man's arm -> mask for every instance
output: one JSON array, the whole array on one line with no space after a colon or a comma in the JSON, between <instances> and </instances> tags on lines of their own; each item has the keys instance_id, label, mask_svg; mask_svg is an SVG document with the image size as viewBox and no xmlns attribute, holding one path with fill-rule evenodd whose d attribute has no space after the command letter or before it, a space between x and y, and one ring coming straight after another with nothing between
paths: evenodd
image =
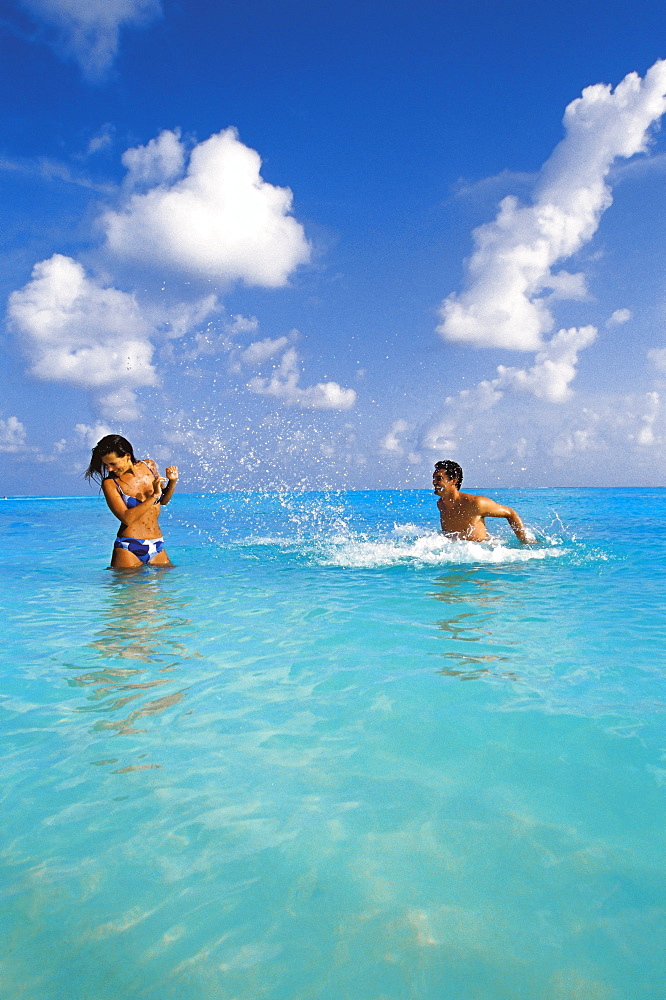
<instances>
[{"instance_id":1,"label":"man's arm","mask_svg":"<svg viewBox=\"0 0 666 1000\"><path fill-rule=\"evenodd\" d=\"M536 540L527 531L520 517L515 510L500 504L486 497L478 497L480 512L483 517L501 517L505 518L521 543L526 544L532 544Z\"/></svg>"}]
</instances>

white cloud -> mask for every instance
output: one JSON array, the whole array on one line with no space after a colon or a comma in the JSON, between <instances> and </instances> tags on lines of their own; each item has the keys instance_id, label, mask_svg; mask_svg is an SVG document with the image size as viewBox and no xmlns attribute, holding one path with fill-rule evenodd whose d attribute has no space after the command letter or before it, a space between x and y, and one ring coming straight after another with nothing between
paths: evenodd
<instances>
[{"instance_id":1,"label":"white cloud","mask_svg":"<svg viewBox=\"0 0 666 1000\"><path fill-rule=\"evenodd\" d=\"M99 422L93 426L80 423L76 424L74 430L81 444L88 448L92 449L101 438L113 432L106 424L105 424Z\"/></svg>"},{"instance_id":2,"label":"white cloud","mask_svg":"<svg viewBox=\"0 0 666 1000\"><path fill-rule=\"evenodd\" d=\"M451 451L457 446L457 436L456 432L457 428L455 422L451 420L443 420L427 428L423 434L419 444L425 450L439 453L443 453Z\"/></svg>"},{"instance_id":3,"label":"white cloud","mask_svg":"<svg viewBox=\"0 0 666 1000\"><path fill-rule=\"evenodd\" d=\"M31 362L29 374L41 380L64 382L93 392L102 416L112 421L137 419L140 415L135 389L157 384L158 379L153 360L155 338L171 340L181 337L223 308L214 294L189 302L172 303L168 306L153 302L142 304L131 294L99 282L88 276L80 263L67 256L56 254L34 266L30 283L9 296L7 313L8 323ZM167 346L162 353L167 358L172 356ZM194 356L206 348L198 344Z\"/></svg>"},{"instance_id":4,"label":"white cloud","mask_svg":"<svg viewBox=\"0 0 666 1000\"><path fill-rule=\"evenodd\" d=\"M399 436L409 429L409 424L404 419L398 419L392 423L390 430L380 442L381 450L391 453L402 455L404 451L400 441Z\"/></svg>"},{"instance_id":5,"label":"white cloud","mask_svg":"<svg viewBox=\"0 0 666 1000\"><path fill-rule=\"evenodd\" d=\"M640 397L627 396L614 399L600 410L585 408L574 418L579 427L561 432L555 439L548 453L557 458L573 459L580 453L592 451L610 453L621 456L620 462L627 463L626 454L632 454L636 457L647 448L654 448L664 443L663 424L663 410L659 392L651 391ZM653 452L655 459L663 461L664 455Z\"/></svg>"},{"instance_id":6,"label":"white cloud","mask_svg":"<svg viewBox=\"0 0 666 1000\"><path fill-rule=\"evenodd\" d=\"M191 302L183 302L171 304L167 307L160 305L145 309L145 314L149 316L156 327L170 339L176 339L182 337L191 330L213 315L221 311L222 307L215 294L213 294Z\"/></svg>"},{"instance_id":7,"label":"white cloud","mask_svg":"<svg viewBox=\"0 0 666 1000\"><path fill-rule=\"evenodd\" d=\"M109 248L120 256L149 266L167 267L188 275L227 283L240 280L247 284L271 288L285 286L293 269L309 260L310 248L302 227L291 214L292 191L269 184L260 176L261 160L258 153L242 144L231 127L196 145L190 155L185 176L176 177L184 164L184 147L177 133L165 132L146 146L127 151L123 159L130 170L130 181L152 179L156 185L144 193L131 193L120 211L107 211L102 218Z\"/></svg>"},{"instance_id":8,"label":"white cloud","mask_svg":"<svg viewBox=\"0 0 666 1000\"><path fill-rule=\"evenodd\" d=\"M257 331L259 327L259 320L255 317L245 317L239 314L230 316L230 321L225 326L226 331L231 335L246 333L253 333Z\"/></svg>"},{"instance_id":9,"label":"white cloud","mask_svg":"<svg viewBox=\"0 0 666 1000\"><path fill-rule=\"evenodd\" d=\"M86 157L91 156L104 150L111 146L113 142L115 134L115 128L112 123L105 123L97 133L90 138L86 151Z\"/></svg>"},{"instance_id":10,"label":"white cloud","mask_svg":"<svg viewBox=\"0 0 666 1000\"><path fill-rule=\"evenodd\" d=\"M469 286L463 293L449 295L442 305L439 331L445 339L485 347L501 347L520 350L542 350L543 336L553 330L554 320L549 305L553 298L579 298L586 293L583 276L551 271L557 263L570 257L594 236L602 214L613 201L606 179L615 159L629 157L646 149L650 129L666 111L666 61L660 60L651 67L644 79L632 72L613 90L603 83L589 87L567 107L564 118L566 134L541 170L531 206L521 206L514 196L502 200L496 221L481 226L474 233L476 248L468 263Z\"/></svg>"},{"instance_id":11,"label":"white cloud","mask_svg":"<svg viewBox=\"0 0 666 1000\"><path fill-rule=\"evenodd\" d=\"M125 386L119 386L98 396L97 403L102 416L110 421L133 421L138 419L142 414L135 391Z\"/></svg>"},{"instance_id":12,"label":"white cloud","mask_svg":"<svg viewBox=\"0 0 666 1000\"><path fill-rule=\"evenodd\" d=\"M509 388L529 392L538 398L556 403L564 401L570 394L570 384L575 376L579 350L588 346L596 339L597 331L592 325L580 328L561 329L546 345L543 350L537 353L534 365L526 369L498 366L498 377L491 382L492 388L499 389Z\"/></svg>"},{"instance_id":13,"label":"white cloud","mask_svg":"<svg viewBox=\"0 0 666 1000\"><path fill-rule=\"evenodd\" d=\"M98 81L102 79L112 64L118 49L120 29L125 26L139 26L149 22L161 13L160 0L21 0L22 4L36 19L54 32L53 41L56 48L64 56L74 58L80 65L85 77L91 81Z\"/></svg>"},{"instance_id":14,"label":"white cloud","mask_svg":"<svg viewBox=\"0 0 666 1000\"><path fill-rule=\"evenodd\" d=\"M163 130L160 135L150 141L144 146L130 148L123 153L121 160L127 171L125 182L127 187L132 188L164 184L173 181L184 173L185 165L185 148L181 141L179 131Z\"/></svg>"},{"instance_id":15,"label":"white cloud","mask_svg":"<svg viewBox=\"0 0 666 1000\"><path fill-rule=\"evenodd\" d=\"M475 230L476 248L468 264L468 287L460 296L450 295L442 305L442 322L438 329L444 338L483 347L536 351L533 364L522 367L498 365L496 376L446 399L443 414L420 434L419 445L429 451L451 451L482 434L489 438L487 453L494 461L500 452L509 461L514 426L525 426L524 449L536 448L529 424L560 423L572 412L557 417L547 408L519 406L514 394L523 392L547 403L564 404L572 400L571 384L575 376L579 353L595 341L598 331L591 325L561 329L547 340L555 324L551 308L558 299L580 299L586 296L584 275L552 270L557 263L570 257L591 239L612 199L607 177L616 158L627 158L646 149L650 129L666 111L666 61L658 61L643 78L629 74L613 92L606 84L590 87L565 110L565 137L539 172L532 205L520 206L516 198L504 198L496 220ZM560 460L575 453L602 449L599 427L586 416L586 425L571 424L550 435L549 454ZM617 439L643 445L654 442L657 408L613 423ZM619 326L633 318L630 309L614 311L605 326ZM666 371L666 353L657 348L647 354L657 367ZM496 408L488 429L481 427L487 410ZM508 433L504 444L498 428L501 424Z\"/></svg>"},{"instance_id":16,"label":"white cloud","mask_svg":"<svg viewBox=\"0 0 666 1000\"><path fill-rule=\"evenodd\" d=\"M658 371L666 373L666 348L652 348L647 353L647 357L657 369Z\"/></svg>"},{"instance_id":17,"label":"white cloud","mask_svg":"<svg viewBox=\"0 0 666 1000\"><path fill-rule=\"evenodd\" d=\"M124 412L129 412L128 399L136 388L156 384L156 374L152 364L153 347L150 338L153 328L133 296L114 288L103 287L87 276L81 264L68 257L57 254L35 265L30 282L9 296L8 318L31 362L30 374L42 380L60 381L91 390L124 390L125 396Z\"/></svg>"},{"instance_id":18,"label":"white cloud","mask_svg":"<svg viewBox=\"0 0 666 1000\"><path fill-rule=\"evenodd\" d=\"M7 453L15 453L27 450L26 433L25 425L14 416L10 416L6 419L0 419L0 452Z\"/></svg>"},{"instance_id":19,"label":"white cloud","mask_svg":"<svg viewBox=\"0 0 666 1000\"><path fill-rule=\"evenodd\" d=\"M569 458L580 453L603 448L603 444L597 436L597 428L593 426L582 429L574 429L560 434L553 443L549 451L550 455L557 458Z\"/></svg>"},{"instance_id":20,"label":"white cloud","mask_svg":"<svg viewBox=\"0 0 666 1000\"><path fill-rule=\"evenodd\" d=\"M610 328L618 325L622 325L631 320L633 314L628 308L622 308L614 311L606 322L606 327Z\"/></svg>"},{"instance_id":21,"label":"white cloud","mask_svg":"<svg viewBox=\"0 0 666 1000\"><path fill-rule=\"evenodd\" d=\"M643 426L639 429L636 440L639 445L644 447L651 446L659 442L655 432L655 425L661 412L661 400L658 392L653 391L646 394L646 411L643 415Z\"/></svg>"},{"instance_id":22,"label":"white cloud","mask_svg":"<svg viewBox=\"0 0 666 1000\"><path fill-rule=\"evenodd\" d=\"M471 389L463 390L445 400L443 417L422 431L419 446L423 449L440 453L454 450L461 435L459 428L465 426L469 435L469 422L484 416L489 410L497 406L507 393L527 393L545 402L562 404L573 396L569 385L575 376L579 351L592 343L597 335L596 327L587 326L580 328L561 329L537 354L533 365L524 369L499 365L496 378L481 381Z\"/></svg>"},{"instance_id":23,"label":"white cloud","mask_svg":"<svg viewBox=\"0 0 666 1000\"><path fill-rule=\"evenodd\" d=\"M93 181L87 176L74 174L68 165L42 157L33 159L11 160L0 156L0 170L42 178L48 181L55 180L105 194L114 193L116 189L113 185Z\"/></svg>"},{"instance_id":24,"label":"white cloud","mask_svg":"<svg viewBox=\"0 0 666 1000\"><path fill-rule=\"evenodd\" d=\"M476 412L484 412L491 408L501 399L503 394L497 387L498 379L492 380L483 380L471 389L463 389L455 396L447 397L445 401L446 406L458 409L469 410Z\"/></svg>"},{"instance_id":25,"label":"white cloud","mask_svg":"<svg viewBox=\"0 0 666 1000\"><path fill-rule=\"evenodd\" d=\"M356 393L353 389L345 389L335 382L319 383L313 387L302 388L299 384L301 374L298 354L295 348L291 347L284 354L279 365L270 378L255 377L247 384L250 391L261 395L274 397L288 404L295 405L305 409L349 410L355 405Z\"/></svg>"},{"instance_id":26,"label":"white cloud","mask_svg":"<svg viewBox=\"0 0 666 1000\"><path fill-rule=\"evenodd\" d=\"M290 337L283 336L275 339L268 338L258 341L252 342L240 355L242 361L249 365L258 365L267 360L286 348L290 342Z\"/></svg>"},{"instance_id":27,"label":"white cloud","mask_svg":"<svg viewBox=\"0 0 666 1000\"><path fill-rule=\"evenodd\" d=\"M456 459L463 467L469 484L488 485L494 482L510 485L530 483L535 485L620 484L658 483L666 473L666 411L659 393L649 392L645 394L574 394L559 407L546 406L535 401L529 406L520 403L515 394L506 393L497 400L491 413L470 409L450 410L438 425L434 423L418 440L425 456Z\"/></svg>"}]
</instances>

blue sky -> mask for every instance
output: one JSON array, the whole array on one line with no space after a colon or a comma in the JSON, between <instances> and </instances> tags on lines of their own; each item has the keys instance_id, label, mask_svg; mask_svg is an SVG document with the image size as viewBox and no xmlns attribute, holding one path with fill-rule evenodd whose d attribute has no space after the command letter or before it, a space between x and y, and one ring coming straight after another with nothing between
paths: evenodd
<instances>
[{"instance_id":1,"label":"blue sky","mask_svg":"<svg viewBox=\"0 0 666 1000\"><path fill-rule=\"evenodd\" d=\"M0 5L2 124L0 135L2 391L0 402L0 492L10 494L84 494L81 476L92 444L106 431L123 432L143 455L181 465L184 489L427 486L434 459L460 460L469 486L661 485L666 467L666 297L664 261L666 146L661 126L666 104L666 13L661 4L473 2L209 3L180 0L4 0Z\"/></svg>"}]
</instances>

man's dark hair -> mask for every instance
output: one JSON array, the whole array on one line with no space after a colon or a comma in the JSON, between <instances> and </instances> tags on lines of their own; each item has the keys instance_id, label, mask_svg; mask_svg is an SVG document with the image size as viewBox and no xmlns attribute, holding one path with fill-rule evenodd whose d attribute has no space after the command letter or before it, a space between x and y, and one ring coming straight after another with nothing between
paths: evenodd
<instances>
[{"instance_id":1,"label":"man's dark hair","mask_svg":"<svg viewBox=\"0 0 666 1000\"><path fill-rule=\"evenodd\" d=\"M456 486L459 490L463 480L463 472L461 466L456 462L449 460L443 460L435 463L435 469L444 471L449 479L455 481Z\"/></svg>"}]
</instances>

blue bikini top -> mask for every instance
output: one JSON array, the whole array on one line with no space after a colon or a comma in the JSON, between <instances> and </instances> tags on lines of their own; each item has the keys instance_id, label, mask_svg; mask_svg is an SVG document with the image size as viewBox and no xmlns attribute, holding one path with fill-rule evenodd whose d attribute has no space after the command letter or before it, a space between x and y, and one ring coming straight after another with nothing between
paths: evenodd
<instances>
[{"instance_id":1,"label":"blue bikini top","mask_svg":"<svg viewBox=\"0 0 666 1000\"><path fill-rule=\"evenodd\" d=\"M124 493L118 480L114 479L115 484L121 497L125 503L127 508L132 508L137 506L144 501L140 500L136 497ZM159 496L154 503L157 504L160 502ZM140 464L146 464L144 461Z\"/></svg>"},{"instance_id":2,"label":"blue bikini top","mask_svg":"<svg viewBox=\"0 0 666 1000\"><path fill-rule=\"evenodd\" d=\"M119 483L116 482L117 489L127 508L132 508L138 506L142 502L137 498L130 495L124 493Z\"/></svg>"}]
</instances>

